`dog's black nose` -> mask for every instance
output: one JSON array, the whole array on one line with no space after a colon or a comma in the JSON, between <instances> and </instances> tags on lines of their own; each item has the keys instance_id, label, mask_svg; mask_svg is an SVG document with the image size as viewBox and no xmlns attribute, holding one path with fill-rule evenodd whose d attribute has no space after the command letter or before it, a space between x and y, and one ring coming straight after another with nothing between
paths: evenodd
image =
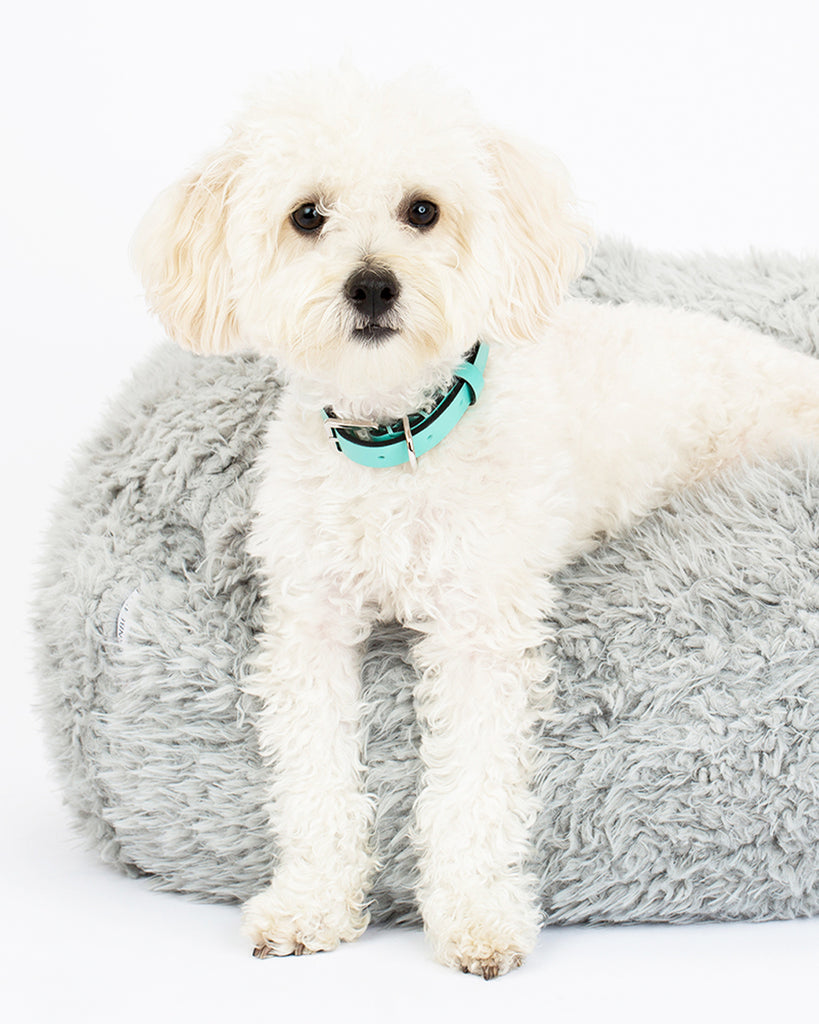
<instances>
[{"instance_id":1,"label":"dog's black nose","mask_svg":"<svg viewBox=\"0 0 819 1024\"><path fill-rule=\"evenodd\" d=\"M365 268L354 272L346 282L344 290L347 298L356 310L365 316L369 322L376 321L394 305L399 293L398 280L392 272L383 268Z\"/></svg>"}]
</instances>

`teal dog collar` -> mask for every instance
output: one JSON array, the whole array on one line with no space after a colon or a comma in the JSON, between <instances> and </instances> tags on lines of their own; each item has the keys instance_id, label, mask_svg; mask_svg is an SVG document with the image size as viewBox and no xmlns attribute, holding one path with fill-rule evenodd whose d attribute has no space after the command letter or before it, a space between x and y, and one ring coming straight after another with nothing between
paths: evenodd
<instances>
[{"instance_id":1,"label":"teal dog collar","mask_svg":"<svg viewBox=\"0 0 819 1024\"><path fill-rule=\"evenodd\" d=\"M429 412L404 416L398 421L386 426L372 422L337 419L330 407L323 410L323 416L330 440L336 449L358 464L372 468L397 466L407 463L415 470L418 458L440 443L455 427L470 406L476 402L483 388L488 349L487 343L479 342L467 355L464 362L454 370L454 380L450 388L438 397Z\"/></svg>"}]
</instances>

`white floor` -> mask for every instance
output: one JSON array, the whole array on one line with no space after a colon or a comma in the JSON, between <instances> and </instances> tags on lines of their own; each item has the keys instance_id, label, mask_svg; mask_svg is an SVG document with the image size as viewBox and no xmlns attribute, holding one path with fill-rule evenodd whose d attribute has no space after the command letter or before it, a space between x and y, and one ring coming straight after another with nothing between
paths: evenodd
<instances>
[{"instance_id":1,"label":"white floor","mask_svg":"<svg viewBox=\"0 0 819 1024\"><path fill-rule=\"evenodd\" d=\"M0 165L0 287L2 294L0 517L5 545L0 613L7 663L0 731L0 910L0 1015L27 1024L114 1021L321 1020L332 1017L403 1021L512 1021L517 1015L553 1021L786 1021L815 1019L819 920L759 925L560 929L547 931L525 969L491 984L445 971L431 962L420 933L374 930L353 946L312 958L256 962L238 933L238 910L192 904L106 870L74 843L29 710L35 696L27 631L33 564L54 494L77 444L92 430L107 399L159 335L145 313L125 255L131 231L151 195L213 141L252 73L329 58L344 48L355 62L380 71L425 60L443 66L474 91L491 114L553 145L569 164L602 229L657 248L744 253L751 247L819 254L819 152L816 6L796 0L661 4L628 0L560 6L539 0L512 0L497 10L418 0L409 8L353 0L280 8L266 0L230 3L142 0L138 5L40 0L5 16L2 44L3 161Z\"/></svg>"},{"instance_id":2,"label":"white floor","mask_svg":"<svg viewBox=\"0 0 819 1024\"><path fill-rule=\"evenodd\" d=\"M4 984L0 996L5 1020L28 1022L103 1022L265 1020L323 1021L332 1017L409 1022L545 1020L573 1022L746 1022L815 1020L815 980L819 950L819 920L761 924L547 929L534 955L520 971L492 983L446 970L431 961L421 932L372 929L358 943L312 957L256 961L239 935L237 908L195 904L178 897L152 892L143 882L125 878L101 866L71 843L56 798L44 783L29 747L29 764L22 765L27 779L12 803L3 842L14 847L5 859L2 900L5 921L0 948Z\"/></svg>"}]
</instances>

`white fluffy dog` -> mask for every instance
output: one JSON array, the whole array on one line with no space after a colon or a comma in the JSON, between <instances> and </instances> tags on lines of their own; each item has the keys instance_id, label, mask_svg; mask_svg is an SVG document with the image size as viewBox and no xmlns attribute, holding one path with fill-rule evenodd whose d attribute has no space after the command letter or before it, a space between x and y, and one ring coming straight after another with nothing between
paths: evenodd
<instances>
[{"instance_id":1,"label":"white fluffy dog","mask_svg":"<svg viewBox=\"0 0 819 1024\"><path fill-rule=\"evenodd\" d=\"M275 359L288 383L259 462L257 513L251 545L264 570L268 608L251 690L261 698L260 747L271 762L270 819L281 851L270 886L246 905L243 923L259 957L326 950L360 935L367 923L368 887L377 867L371 848L372 800L363 789L360 650L375 619L396 618L413 629L424 776L413 825L420 862L417 898L434 949L441 962L491 978L521 963L539 933L539 897L526 863L533 807L531 731L545 705L544 620L553 601L549 575L607 533L623 529L681 488L749 450L769 454L807 436L819 439L819 365L747 330L710 318L639 306L603 307L567 298L567 289L583 264L590 232L576 210L565 172L555 159L480 122L466 97L441 91L422 74L375 88L348 70L287 79L249 105L220 149L157 201L137 237L136 253L151 304L175 339L204 354L250 349Z\"/></svg>"}]
</instances>

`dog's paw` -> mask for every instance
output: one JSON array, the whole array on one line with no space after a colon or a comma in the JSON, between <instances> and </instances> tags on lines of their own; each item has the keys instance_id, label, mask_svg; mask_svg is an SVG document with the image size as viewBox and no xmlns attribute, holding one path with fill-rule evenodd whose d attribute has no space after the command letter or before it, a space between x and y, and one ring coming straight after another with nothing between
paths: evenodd
<instances>
[{"instance_id":1,"label":"dog's paw","mask_svg":"<svg viewBox=\"0 0 819 1024\"><path fill-rule=\"evenodd\" d=\"M466 936L463 940L452 939L443 947L439 947L438 959L447 966L455 967L463 972L480 976L487 980L497 978L522 965L526 954L523 948L500 939L475 939Z\"/></svg>"},{"instance_id":2,"label":"dog's paw","mask_svg":"<svg viewBox=\"0 0 819 1024\"><path fill-rule=\"evenodd\" d=\"M254 942L253 955L261 959L271 956L299 955L335 949L341 941L353 941L366 929L370 915L361 908L361 900L350 900L325 894L321 899L290 894L285 895L275 883L244 905L242 932Z\"/></svg>"},{"instance_id":3,"label":"dog's paw","mask_svg":"<svg viewBox=\"0 0 819 1024\"><path fill-rule=\"evenodd\" d=\"M510 893L494 890L495 900L469 900L460 894L448 900L427 901L425 919L427 932L437 959L443 964L488 980L499 977L520 966L536 944L540 923L539 909L527 899L514 899ZM483 893L485 898L491 890L488 886Z\"/></svg>"},{"instance_id":4,"label":"dog's paw","mask_svg":"<svg viewBox=\"0 0 819 1024\"><path fill-rule=\"evenodd\" d=\"M475 956L465 951L460 954L459 962L461 971L481 976L486 980L490 980L507 973L512 969L521 966L524 960L524 956L521 952L506 950L495 950L487 954Z\"/></svg>"}]
</instances>

